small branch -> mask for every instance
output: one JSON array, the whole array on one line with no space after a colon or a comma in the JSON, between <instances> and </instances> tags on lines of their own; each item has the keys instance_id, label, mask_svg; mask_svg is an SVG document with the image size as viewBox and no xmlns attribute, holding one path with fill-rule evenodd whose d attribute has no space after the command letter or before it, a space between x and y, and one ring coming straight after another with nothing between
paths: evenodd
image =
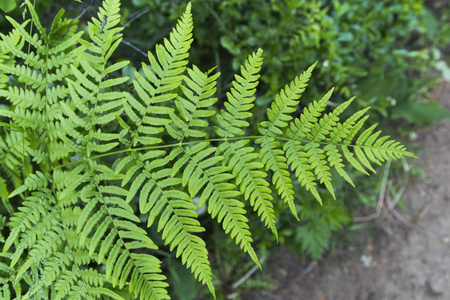
<instances>
[{"instance_id":1,"label":"small branch","mask_svg":"<svg viewBox=\"0 0 450 300\"><path fill-rule=\"evenodd\" d=\"M87 7L83 9L83 10L76 18L72 19L69 25L67 30L64 34L63 37L65 37L69 31L74 21L75 21L81 18L92 5L92 4L94 0L91 0Z\"/></svg>"},{"instance_id":2,"label":"small branch","mask_svg":"<svg viewBox=\"0 0 450 300\"><path fill-rule=\"evenodd\" d=\"M124 40L122 40L122 44L123 43L128 46L132 48L141 54L146 57L148 57L148 56L145 52L134 45Z\"/></svg>"},{"instance_id":3,"label":"small branch","mask_svg":"<svg viewBox=\"0 0 450 300\"><path fill-rule=\"evenodd\" d=\"M312 261L308 266L307 268L306 268L302 271L301 276L305 276L311 272L317 264L317 262L316 261Z\"/></svg>"},{"instance_id":4,"label":"small branch","mask_svg":"<svg viewBox=\"0 0 450 300\"><path fill-rule=\"evenodd\" d=\"M271 292L263 290L263 291L260 292L261 295L266 296L272 299L277 300L282 300L282 298L280 296L276 295Z\"/></svg>"},{"instance_id":5,"label":"small branch","mask_svg":"<svg viewBox=\"0 0 450 300\"><path fill-rule=\"evenodd\" d=\"M355 223L362 222L366 222L374 219L378 217L381 213L382 208L385 197L387 184L390 170L391 161L388 161L384 170L383 175L382 181L380 189L377 204L376 212L367 216L358 217L358 216L353 218L353 219Z\"/></svg>"},{"instance_id":6,"label":"small branch","mask_svg":"<svg viewBox=\"0 0 450 300\"><path fill-rule=\"evenodd\" d=\"M256 265L255 265L243 276L231 286L233 287L231 288L235 289L239 287L241 285L256 272L260 268ZM266 255L263 255L260 261L260 264L264 264L263 263L267 257Z\"/></svg>"},{"instance_id":7,"label":"small branch","mask_svg":"<svg viewBox=\"0 0 450 300\"><path fill-rule=\"evenodd\" d=\"M386 201L387 207L390 213L399 221L404 225L413 230L419 233L434 239L437 240L442 240L437 234L424 230L417 226L412 223L408 220L395 209L395 205L394 201L391 201L390 197L387 197Z\"/></svg>"},{"instance_id":8,"label":"small branch","mask_svg":"<svg viewBox=\"0 0 450 300\"><path fill-rule=\"evenodd\" d=\"M153 7L148 7L141 10L130 14L129 16L135 15L127 22L123 25L123 28L125 28L127 27L133 22L139 18L143 15L149 12ZM171 4L167 2L165 2L160 4L160 8L161 7Z\"/></svg>"},{"instance_id":9,"label":"small branch","mask_svg":"<svg viewBox=\"0 0 450 300\"><path fill-rule=\"evenodd\" d=\"M406 189L408 180L408 178L405 183L396 194L395 193L394 200L393 199L392 203L393 208L398 202L403 195Z\"/></svg>"},{"instance_id":10,"label":"small branch","mask_svg":"<svg viewBox=\"0 0 450 300\"><path fill-rule=\"evenodd\" d=\"M137 15L124 24L123 28L126 28L128 26L137 19L143 15L151 10L151 7L146 7L148 8L142 9L139 13L138 11Z\"/></svg>"}]
</instances>

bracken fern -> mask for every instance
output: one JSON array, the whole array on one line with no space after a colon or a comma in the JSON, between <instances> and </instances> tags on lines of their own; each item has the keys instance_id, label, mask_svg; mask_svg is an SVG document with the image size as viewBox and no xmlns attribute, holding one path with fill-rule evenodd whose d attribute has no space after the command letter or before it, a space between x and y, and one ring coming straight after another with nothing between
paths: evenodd
<instances>
[{"instance_id":1,"label":"bracken fern","mask_svg":"<svg viewBox=\"0 0 450 300\"><path fill-rule=\"evenodd\" d=\"M298 219L292 181L294 177L322 204L317 185L324 185L333 196L332 170L354 186L350 176L346 173L344 159L359 172L375 171L372 165L412 155L400 144L375 131L375 125L363 131L367 109L360 110L343 122L338 117L354 100L345 102L331 112L325 113L331 90L321 100L312 102L297 118L293 117L313 70L314 64L281 90L267 111L267 120L258 124L258 136L249 136L245 131L250 125L262 61L262 49L252 53L241 67L241 75L236 75L222 109L216 114L216 81L220 74L212 70L205 73L195 66L188 67L193 25L189 5L168 38L151 53L139 72L135 72L131 92L124 89L130 78L116 75L130 62L110 59L122 40L118 0L106 0L88 26L88 40L77 28L77 22L63 17L63 9L57 14L49 31L42 26L32 4L25 0L32 18L21 24L7 16L14 29L0 39L0 195L3 204L0 226L3 252L0 256L0 299L38 298L49 299L168 299L166 278L162 273L156 245L149 236L148 228L154 226L164 241L195 277L215 295L207 246L197 233L205 231L198 220L196 209L206 205L209 215L222 225L224 231L259 265L244 207L247 200L266 227L277 237L276 219L273 206L274 196L278 194ZM192 200L198 196L198 207Z\"/></svg>"}]
</instances>

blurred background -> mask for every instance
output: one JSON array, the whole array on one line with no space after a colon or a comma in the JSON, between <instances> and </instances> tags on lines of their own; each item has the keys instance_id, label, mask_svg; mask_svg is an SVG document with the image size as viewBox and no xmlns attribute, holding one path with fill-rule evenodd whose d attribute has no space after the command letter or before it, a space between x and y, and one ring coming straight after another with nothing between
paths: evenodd
<instances>
[{"instance_id":1,"label":"blurred background","mask_svg":"<svg viewBox=\"0 0 450 300\"><path fill-rule=\"evenodd\" d=\"M450 214L447 182L450 176L448 169L449 122L440 120L450 118L450 2L446 0L425 1L405 0L191 0L194 20L194 43L191 50L191 63L206 71L215 66L222 73L218 86L219 108L236 73L248 54L260 47L264 50L264 64L256 101L255 116L262 116L275 93L312 64L318 62L301 104L306 106L332 88L337 88L328 105L334 107L353 96L357 97L347 114L371 105L371 124L378 123L383 130L406 144L411 151L422 157L421 162L407 160L377 168L377 174L369 178L355 173L351 175L358 189L353 189L339 177L334 178L337 201L324 190L320 192L325 205L320 206L309 193L295 185L299 223L284 205L275 201L279 242L266 229L255 214L249 214L255 248L263 262L263 271L259 270L222 231L217 224L206 218L202 221L207 230L203 237L209 245L218 299L450 299L449 291L445 288L450 281L448 232L450 227L446 218ZM142 60L147 62L147 54L168 35L188 4L185 0L122 0L124 40L115 55L117 60L128 59L133 62L122 71L132 79ZM171 285L173 299L210 299L207 289L203 288L167 249L161 252ZM35 0L41 19L50 21L61 8L65 8L67 16L79 19L79 24L83 29L101 4L101 0ZM6 33L10 28L2 14L0 18L0 31ZM20 19L23 11L18 2L13 14ZM156 232L150 232L155 242L160 238ZM256 131L256 121L250 130Z\"/></svg>"}]
</instances>

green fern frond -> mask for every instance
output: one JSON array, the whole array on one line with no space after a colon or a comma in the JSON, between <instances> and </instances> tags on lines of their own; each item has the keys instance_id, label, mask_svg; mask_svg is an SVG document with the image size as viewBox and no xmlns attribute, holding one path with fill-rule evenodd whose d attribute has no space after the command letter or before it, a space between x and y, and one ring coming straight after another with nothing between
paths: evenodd
<instances>
[{"instance_id":1,"label":"green fern frond","mask_svg":"<svg viewBox=\"0 0 450 300\"><path fill-rule=\"evenodd\" d=\"M208 286L212 294L214 294L207 250L203 241L194 234L204 231L196 219L197 215L193 210L197 207L191 203L192 199L185 193L181 191L181 179L170 177L172 170L167 166L180 153L175 151L163 158L166 152L156 150L141 154L135 152L131 155L120 160L115 169L116 173L127 170L122 182L122 187L132 180L127 197L127 202L131 201L140 190L139 205L141 214L148 214L147 226L152 226L159 216L158 231L162 231L162 237L172 250L177 249L176 256L181 256L182 262L191 269L197 279ZM192 42L192 19L189 5L185 13L171 34L169 40L165 40L163 45L157 45L157 58L149 53L151 68L143 64L144 77L139 72L135 73L136 79L133 83L138 96L137 100L132 95L126 95L125 113L134 124L134 128L125 123L121 122L125 135L131 133L132 141L127 143L128 147L134 146L138 143L145 145L154 145L161 142L159 134L173 122L165 116L176 118L171 107L160 106L174 99L177 95L174 91L179 88L182 82L189 49ZM192 115L196 117L201 113L199 109L195 114L188 100L180 98L177 102L179 108L184 104ZM191 76L204 76L198 69L189 71ZM185 87L184 91L189 94L190 90ZM191 80L191 86L197 84ZM202 96L206 98L211 95Z\"/></svg>"},{"instance_id":2,"label":"green fern frond","mask_svg":"<svg viewBox=\"0 0 450 300\"><path fill-rule=\"evenodd\" d=\"M122 41L119 0L105 0L97 15L88 24L88 40L84 40L75 20L65 19L63 9L57 13L49 30L42 25L30 0L25 0L32 19L21 23L7 17L14 29L8 34L0 34L0 196L10 218L0 215L0 242L4 244L0 260L0 298L99 299L169 299L166 280L157 253L157 246L149 236L150 227L154 227L170 250L215 297L208 247L199 234L205 231L199 221L198 208L206 205L210 217L218 221L227 235L260 266L255 250L244 201L248 202L264 224L277 236L276 220L273 202L275 191L297 217L294 195L291 173L296 176L302 186L322 204L318 186L325 186L334 197L332 170L355 186L345 167L349 164L364 174L376 171L375 165L407 156L414 157L404 146L384 136L372 126L365 127L367 108L355 113L343 123L339 117L354 99L347 101L329 112L326 105L332 94L332 89L323 98L308 105L298 118L292 119L315 64L282 89L267 111L267 119L258 124L258 134L246 137L253 116L255 96L262 64L262 49L250 54L235 79L214 125L216 82L221 73L204 72L194 65L188 68L193 26L190 3L167 40L156 46L156 54L148 53L149 62L136 74L129 92L123 91L129 79L119 75L129 61L115 61L112 56ZM319 236L308 235L306 247L324 249L329 232L320 232L319 227L307 230ZM194 196L199 199L198 206L193 203Z\"/></svg>"},{"instance_id":3,"label":"green fern frond","mask_svg":"<svg viewBox=\"0 0 450 300\"><path fill-rule=\"evenodd\" d=\"M184 71L188 62L187 58L189 49L192 42L192 16L190 10L189 4L186 11L179 21L176 27L171 33L170 38L164 40L164 45L157 45L157 57L153 56L152 52L148 52L150 67L143 63L142 68L145 77L140 74L140 72L135 72L136 80L133 81L133 85L139 98L139 100L130 95L126 95L126 101L124 104L125 111L129 119L134 123L135 127L126 129L123 133L125 136L128 132L132 135L132 140L127 142L129 147L138 145L138 143L144 146L157 144L162 141L158 136L171 121L167 116L169 113L174 112L172 108L164 106L166 102L173 100L178 96L175 92L182 83ZM121 127L130 127L128 125Z\"/></svg>"},{"instance_id":4,"label":"green fern frond","mask_svg":"<svg viewBox=\"0 0 450 300\"><path fill-rule=\"evenodd\" d=\"M266 175L263 164L255 160L258 156L254 151L254 147L246 147L250 141L246 140L231 142L226 139L218 148L217 154L224 153L223 165L228 165L236 179L236 184L239 188L245 199L250 201L250 204L260 217L262 222L278 237L275 221L271 192L268 182L264 179ZM250 126L246 120L252 116L250 109L254 106L255 94L258 83L260 69L263 61L262 56L262 49L258 49L258 51L250 55L241 68L241 76L237 75L232 83L232 88L227 94L228 101L224 103L225 109L221 111L217 118L220 127L215 126L216 133L222 138L233 137L244 134L243 128Z\"/></svg>"},{"instance_id":5,"label":"green fern frond","mask_svg":"<svg viewBox=\"0 0 450 300\"><path fill-rule=\"evenodd\" d=\"M296 111L295 106L299 105L299 100L306 87L316 63L315 63L302 74L294 79L294 80L290 85L286 85L275 98L275 100L267 110L267 114L269 121L264 121L258 124L258 129L262 135L269 137L274 137L283 133L281 129L287 126L292 117L288 115Z\"/></svg>"},{"instance_id":6,"label":"green fern frond","mask_svg":"<svg viewBox=\"0 0 450 300\"><path fill-rule=\"evenodd\" d=\"M185 138L194 137L198 138L205 137L206 134L203 129L208 126L208 122L201 118L207 118L215 114L215 110L205 109L211 107L217 100L217 98L210 98L215 92L216 79L219 77L220 73L209 76L200 71L195 65L192 69L187 69L188 75L184 79L186 86L182 85L181 89L185 97L178 97L175 101L176 106L179 113L180 117L173 113L168 114L173 122L171 124L166 126L166 130L173 138L182 142Z\"/></svg>"},{"instance_id":7,"label":"green fern frond","mask_svg":"<svg viewBox=\"0 0 450 300\"><path fill-rule=\"evenodd\" d=\"M350 177L343 168L345 166L342 159L342 156L339 152L337 144L342 142L346 138L349 133L349 131L358 119L362 117L370 108L369 107L355 113L342 124L337 122L337 124L330 133L330 137L326 139L327 145L323 148L326 153L330 166L335 168L338 174L353 186L355 187L355 185Z\"/></svg>"},{"instance_id":8,"label":"green fern frond","mask_svg":"<svg viewBox=\"0 0 450 300\"><path fill-rule=\"evenodd\" d=\"M229 144L225 154L226 156L229 152L231 157L227 163L236 179L236 183L239 187L241 194L243 194L245 199L249 200L250 204L264 223L274 234L278 239L278 235L275 222L275 213L271 202L272 200L270 185L264 178L268 175L263 171L264 165L260 162L255 160L258 156L253 147L245 147L249 142L249 140L243 140Z\"/></svg>"},{"instance_id":9,"label":"green fern frond","mask_svg":"<svg viewBox=\"0 0 450 300\"><path fill-rule=\"evenodd\" d=\"M9 253L4 254L0 253L0 259L3 261L0 261L0 295L1 299L9 300L12 299L12 295L11 291L13 290L14 282L13 273L14 275L14 269L10 267L7 263L3 262L4 261L9 261L10 257L11 254ZM4 226L0 226L1 229ZM18 287L19 291L20 293L20 287L19 289Z\"/></svg>"},{"instance_id":10,"label":"green fern frond","mask_svg":"<svg viewBox=\"0 0 450 300\"><path fill-rule=\"evenodd\" d=\"M191 147L181 147L183 155L174 165L172 172L172 177L183 167L182 185L187 187L190 196L194 197L201 191L199 206L202 207L207 201L208 211L212 218L216 218L223 228L244 250L259 266L259 262L251 244L252 240L247 224L248 220L245 216L244 204L235 199L241 194L235 190L235 185L226 182L234 177L228 171L228 167L216 165L224 158L220 156L211 156L218 148L210 146L209 142L200 142ZM202 132L191 128L196 127L205 128L209 123L199 118L206 118L212 116L215 112L206 108L214 104L218 99L209 97L214 94L218 74L210 76L195 68L188 71L189 77L185 77L186 87L181 87L184 94L190 101L180 98L179 113L187 118L179 117L172 112L171 116L173 123L166 127L169 134L181 143L186 137L201 137L206 135ZM172 124L177 130L170 129ZM183 113L181 105L186 109ZM180 152L177 148L175 151Z\"/></svg>"},{"instance_id":11,"label":"green fern frond","mask_svg":"<svg viewBox=\"0 0 450 300\"><path fill-rule=\"evenodd\" d=\"M30 153L29 142L25 139L23 134L14 130L4 130L0 142L0 170L3 177L12 183L6 191L2 192L1 198L8 199L8 195L12 190L12 188L17 188L22 185L23 181L22 174L29 174L31 171L29 165L30 160L28 154Z\"/></svg>"},{"instance_id":12,"label":"green fern frond","mask_svg":"<svg viewBox=\"0 0 450 300\"><path fill-rule=\"evenodd\" d=\"M212 273L209 265L208 256L204 241L194 234L205 231L197 220L197 215L194 211L197 207L191 203L192 199L180 189L181 185L181 179L171 177L171 168L163 168L175 158L178 153L174 152L163 158L156 158L164 155L165 151L160 151L151 155L151 162L145 164L144 171L137 176L130 189L131 193L127 198L133 198L138 188L142 187L139 199L139 206L142 214L149 214L147 225L149 227L153 225L159 215L157 230L162 232L162 237L166 244L170 244L170 250L172 251L176 248L176 256L182 258L182 263L191 269L195 276L201 282L208 285L210 291L214 294L211 275ZM130 174L135 173L135 168L130 168L125 177L124 182ZM145 161L144 157L140 158Z\"/></svg>"},{"instance_id":13,"label":"green fern frond","mask_svg":"<svg viewBox=\"0 0 450 300\"><path fill-rule=\"evenodd\" d=\"M258 84L259 77L258 73L260 72L263 61L262 54L263 53L262 49L258 49L256 53L250 54L242 67L241 65L241 76L235 74L235 79L232 83L232 88L227 94L228 101L224 103L225 108L217 117L217 121L221 127L215 127L216 133L221 137L233 137L236 135L243 135L244 131L240 128L245 128L249 126L249 123L244 119L249 119L253 114L249 111L254 105L253 103L255 99L254 95Z\"/></svg>"},{"instance_id":14,"label":"green fern frond","mask_svg":"<svg viewBox=\"0 0 450 300\"><path fill-rule=\"evenodd\" d=\"M86 245L90 256L95 258L98 263L106 262L106 279L110 280L112 285L122 288L127 284L129 292L147 299L166 299L166 292L164 287L168 284L164 283L165 276L161 275L160 261L150 254L137 254L132 252L137 249L157 250L157 247L147 235L146 231L136 225L139 221L130 205L123 199L127 194L127 190L113 185L100 185L100 181L106 178L121 179L120 174L115 176L113 171L103 166L91 163L90 170L97 170L86 179L95 183L87 186L87 190L82 189L80 193L88 196L87 203L79 217L77 227L80 246Z\"/></svg>"},{"instance_id":15,"label":"green fern frond","mask_svg":"<svg viewBox=\"0 0 450 300\"><path fill-rule=\"evenodd\" d=\"M77 146L81 144L83 150L77 154L89 156L93 153L102 153L107 152L117 146L118 134L105 132L102 127L107 124L116 122L116 117L124 102L124 92L113 92L112 89L127 81L129 77L108 78L113 71L128 64L127 61L108 67L108 60L122 40L121 27L116 27L120 20L120 1L104 1L104 8L100 10L98 17L89 22L89 34L91 41L78 40L84 46L76 52L77 59L80 63L81 71L73 63L70 68L76 80L67 79L73 105L62 105L65 113L69 118L65 119L63 126L69 135L78 140L77 144L71 144L74 150L81 150ZM87 138L79 140L80 134L84 130L88 131ZM84 118L78 117L76 111L78 109L85 114Z\"/></svg>"},{"instance_id":16,"label":"green fern frond","mask_svg":"<svg viewBox=\"0 0 450 300\"><path fill-rule=\"evenodd\" d=\"M284 152L280 147L280 143L274 139L275 137L283 134L282 129L286 127L292 118L289 114L296 111L295 106L299 104L299 99L305 88L310 77L315 64L307 70L288 85L276 95L275 100L267 111L268 121L264 121L258 124L258 130L265 137L256 140L257 143L261 145L260 157L267 170L269 169L273 171L272 181L276 188L278 193L286 204L287 203L293 215L298 219L297 213L295 207L293 194L294 194L289 172L287 170L288 166L286 163L287 159L283 156Z\"/></svg>"},{"instance_id":17,"label":"green fern frond","mask_svg":"<svg viewBox=\"0 0 450 300\"><path fill-rule=\"evenodd\" d=\"M24 41L21 37L19 32L14 28L8 35L0 34L0 65L4 66L7 65L11 66L15 64L15 54L17 48L22 49ZM6 72L0 68L0 91L2 92L8 85L10 79Z\"/></svg>"},{"instance_id":18,"label":"green fern frond","mask_svg":"<svg viewBox=\"0 0 450 300\"><path fill-rule=\"evenodd\" d=\"M7 89L2 89L0 97L4 97L16 108L12 117L17 120L16 124L25 132L30 144L34 159L38 163L58 160L67 156L69 148L59 142L56 132L62 130L54 121L60 119L60 111L59 106L68 93L68 88L62 83L62 79L72 75L68 64L73 63L75 59L74 49L78 39L82 34L81 32L75 33L74 28L76 24L72 25L72 31L65 37L55 35L62 27L69 28L68 22L61 21L63 10L59 14L53 25L50 33L56 39L50 41L41 24L32 4L26 1L33 20L32 24L37 28L40 34L29 34L25 27L29 24L28 20L21 24L8 17L9 22L14 26L14 32L20 33L20 42L15 35L2 36L3 46L7 51L23 61L23 66L1 64L0 68L4 68L16 81L22 84L21 88L11 86ZM60 45L65 45L59 48L59 53L56 49L49 50L53 46L58 47ZM22 49L26 43L31 46L26 50Z\"/></svg>"},{"instance_id":19,"label":"green fern frond","mask_svg":"<svg viewBox=\"0 0 450 300\"><path fill-rule=\"evenodd\" d=\"M299 118L291 122L286 134L290 140L284 145L289 164L302 185L322 204L321 198L316 188L317 181L324 185L335 199L331 178L330 168L334 167L338 174L353 186L354 184L350 177L345 171L342 156L346 158L355 169L367 175L364 167L375 172L369 161L379 164L390 159L397 159L404 156L411 156L402 145L394 145L390 148L392 143L388 143L382 152L378 152L371 146L381 146L389 137L378 138L380 132L371 134L376 125L372 126L363 132L357 140L356 144L352 144L352 139L358 134L368 116L361 118L369 108L364 109L354 114L342 124L338 116L350 105L354 98L345 102L329 113L322 116L326 103L331 95L332 89L318 102L314 102L307 107ZM356 157L350 152L348 147L352 147L355 151ZM364 144L364 148L360 147ZM342 153L339 152L339 147Z\"/></svg>"},{"instance_id":20,"label":"green fern frond","mask_svg":"<svg viewBox=\"0 0 450 300\"><path fill-rule=\"evenodd\" d=\"M10 220L10 225L13 229L7 239L3 247L3 253L7 252L13 244L17 242L19 236L24 234L28 235L25 242L27 245L31 245L37 240L40 228L36 228L40 225L40 220L45 216L50 204L49 202L54 202L54 199L49 198L46 191L36 192L35 190L26 200L23 204L22 209L14 214ZM16 255L13 260L12 265L18 260L20 255ZM51 220L46 220L47 222L51 222Z\"/></svg>"},{"instance_id":21,"label":"green fern frond","mask_svg":"<svg viewBox=\"0 0 450 300\"><path fill-rule=\"evenodd\" d=\"M178 161L184 161L189 158L189 164L185 169L185 174L192 171L192 175L189 178L188 185L188 189L192 197L196 195L202 187L204 189L200 197L199 206L202 207L207 201L208 205L208 213L210 213L212 218L217 218L218 222L222 224L223 228L245 251L249 253L250 257L259 265L259 262L251 245L252 240L250 232L247 224L248 220L245 216L244 204L235 199L240 193L234 190L235 186L225 182L234 177L231 174L227 173L228 167L214 166L217 162L221 160L221 157L215 157L201 161L204 158L217 150L213 147L208 149L203 149L209 145L201 142L200 147L194 147L185 149L185 155Z\"/></svg>"}]
</instances>

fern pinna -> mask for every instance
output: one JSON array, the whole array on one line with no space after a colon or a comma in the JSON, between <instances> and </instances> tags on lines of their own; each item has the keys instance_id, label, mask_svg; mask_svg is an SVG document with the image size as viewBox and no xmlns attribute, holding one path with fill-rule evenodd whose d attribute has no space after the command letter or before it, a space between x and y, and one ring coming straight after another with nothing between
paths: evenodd
<instances>
[{"instance_id":1,"label":"fern pinna","mask_svg":"<svg viewBox=\"0 0 450 300\"><path fill-rule=\"evenodd\" d=\"M258 136L249 136L246 132L251 121L263 52L260 48L248 57L234 81L221 110L216 114L216 82L220 74L214 70L204 72L188 62L193 26L189 5L168 38L155 47L155 54L148 52L148 60L134 76L131 89L124 89L130 79L117 74L129 61L111 59L122 39L119 0L105 0L96 17L89 22L86 38L77 27L77 22L63 17L63 9L57 14L49 31L42 26L32 4L25 0L32 19L21 24L9 17L13 30L0 39L0 154L1 240L4 245L0 260L0 299L38 298L61 299L169 299L167 288L156 246L149 235L149 227L156 227L163 240L195 277L215 295L207 247L198 233L205 231L198 220L196 209L205 205L210 216L222 225L224 231L259 265L259 260L252 246L252 238L245 208L245 200L277 238L276 220L273 203L278 197L287 204L297 218L292 180L296 180L322 204L317 186L322 185L334 196L331 169L354 186L345 169L344 159L359 172L375 171L372 165L412 155L402 145L375 131L375 125L363 130L367 109L361 110L342 122L338 117L354 99L345 102L331 112L324 113L332 90L320 100L310 103L297 118L293 117L313 70L313 65L281 90L267 111L267 120L258 124ZM194 196L199 199L198 206L193 203Z\"/></svg>"}]
</instances>

